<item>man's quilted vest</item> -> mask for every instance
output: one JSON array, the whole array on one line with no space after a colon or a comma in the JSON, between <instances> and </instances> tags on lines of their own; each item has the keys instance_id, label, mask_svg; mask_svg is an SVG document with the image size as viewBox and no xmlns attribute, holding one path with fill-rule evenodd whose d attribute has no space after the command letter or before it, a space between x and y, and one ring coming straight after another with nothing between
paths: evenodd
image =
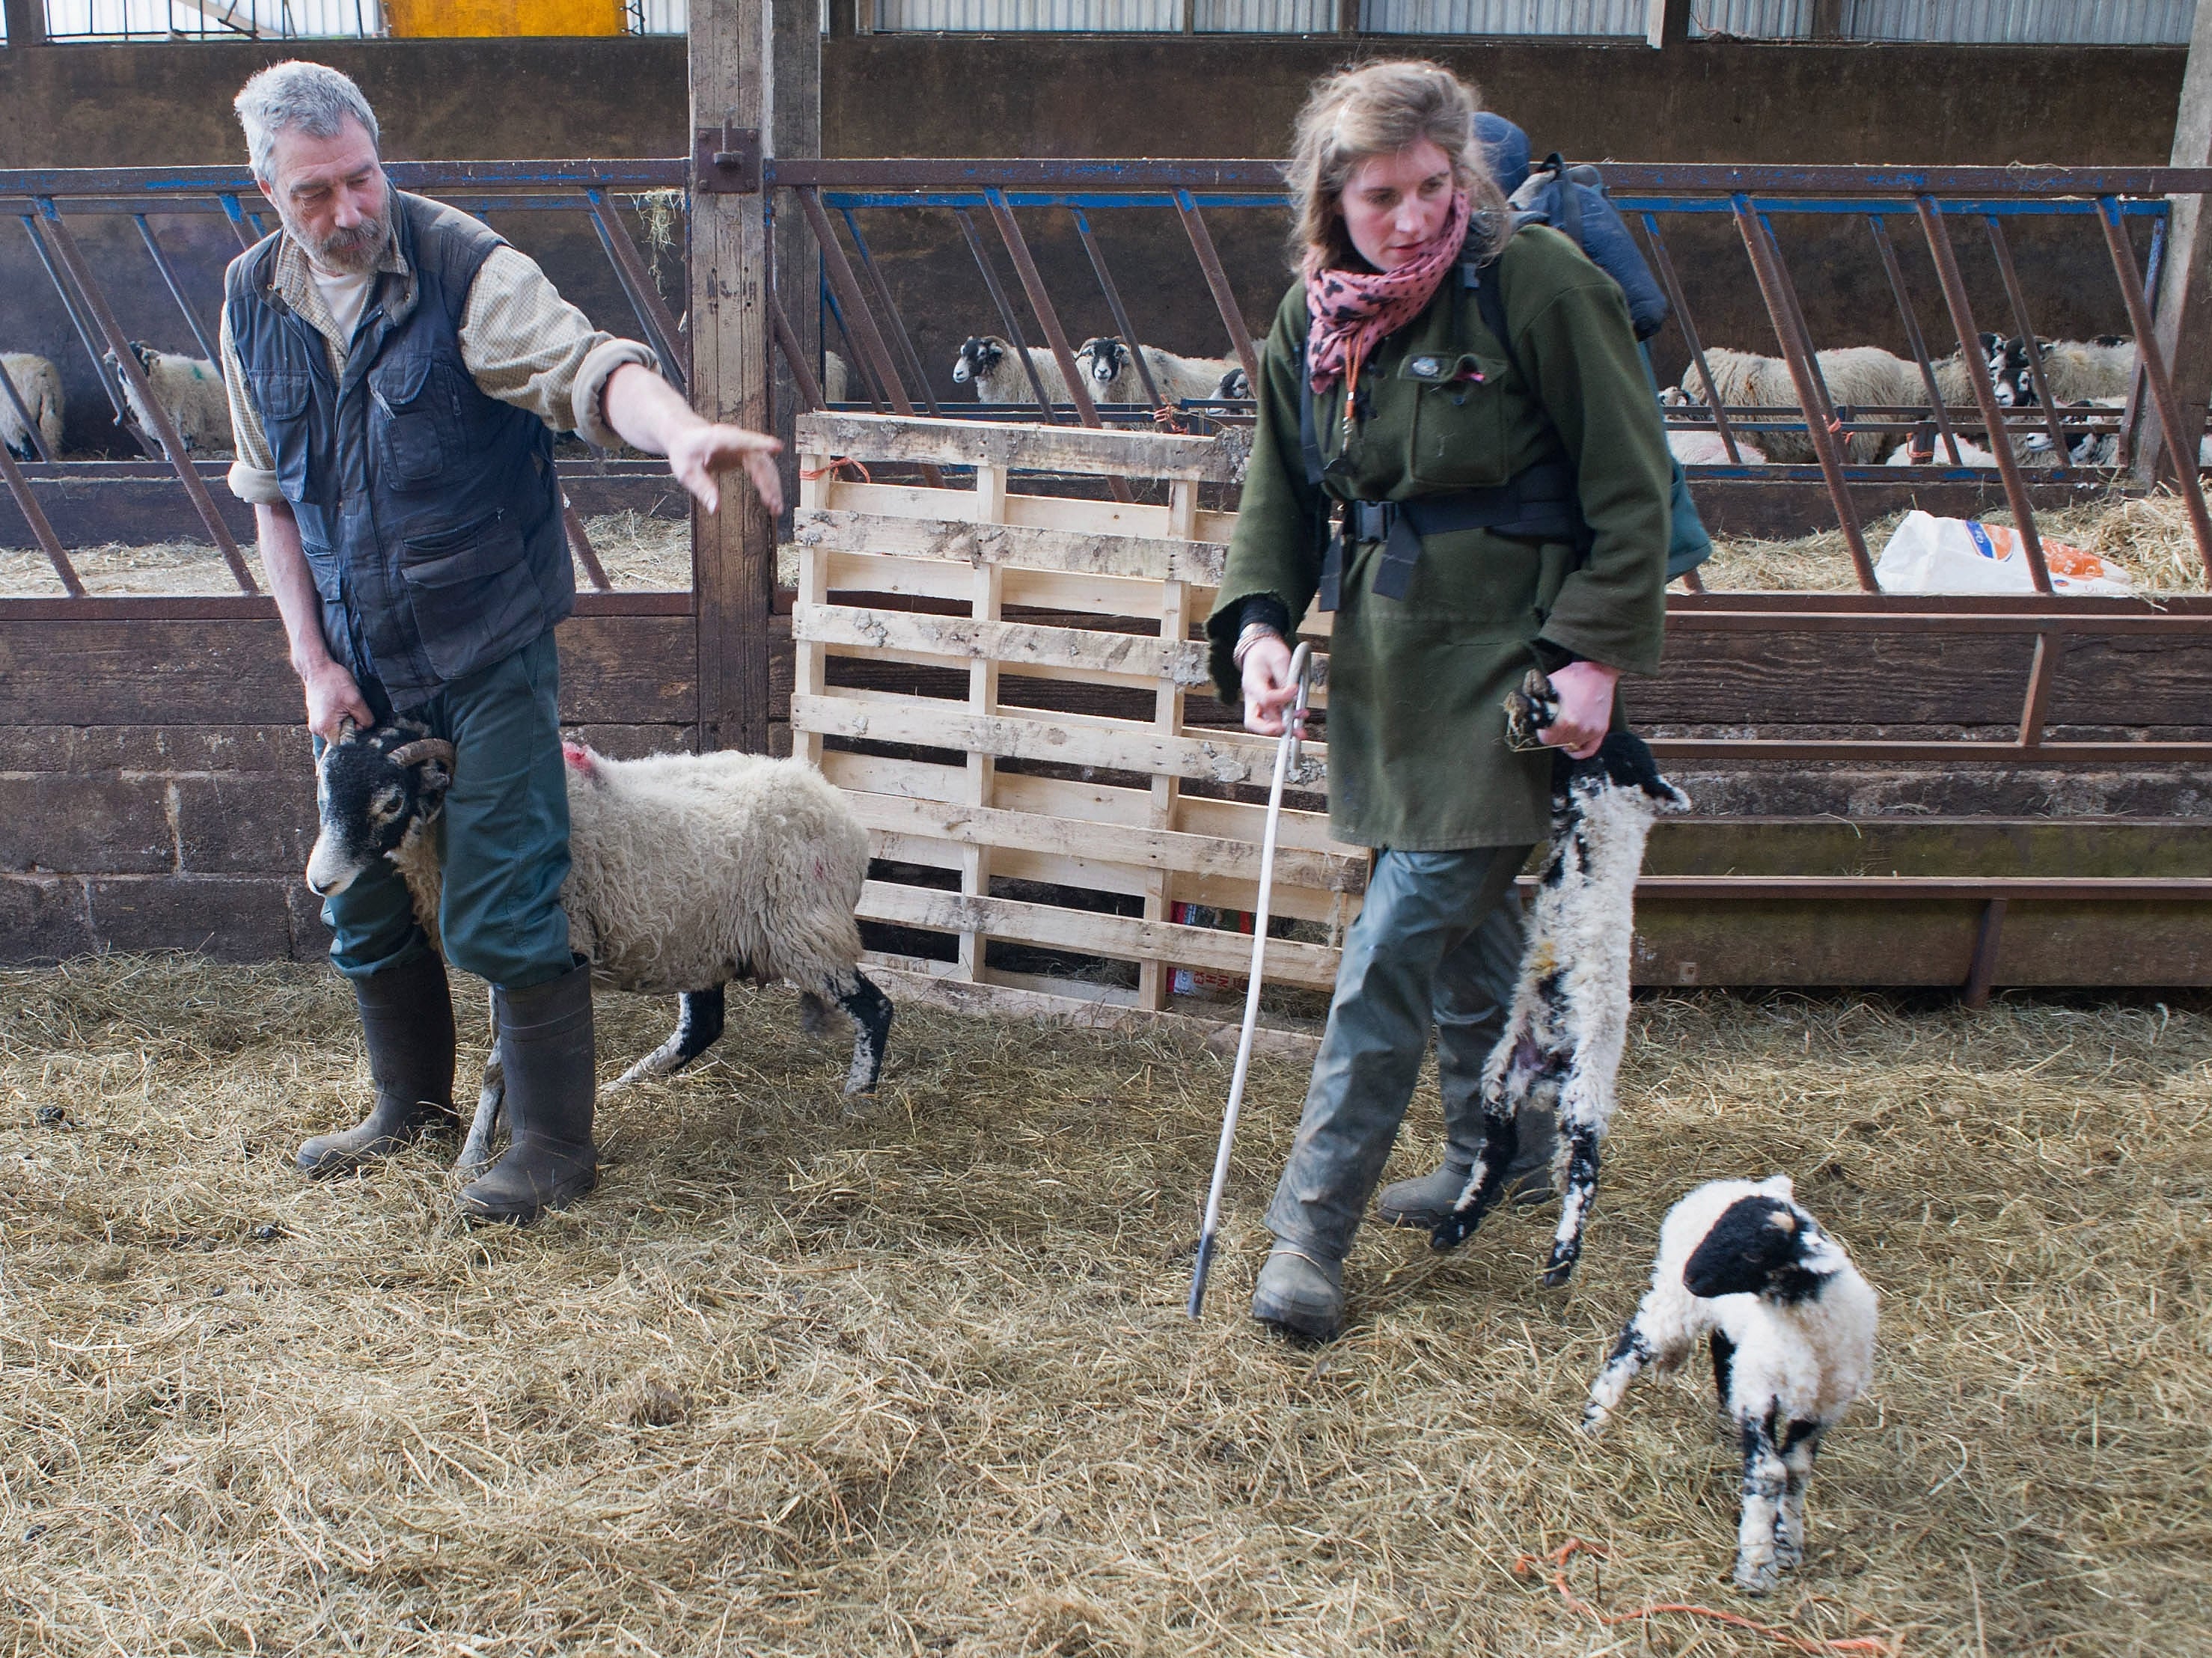
<instances>
[{"instance_id":1,"label":"man's quilted vest","mask_svg":"<svg viewBox=\"0 0 2212 1658\"><path fill-rule=\"evenodd\" d=\"M360 679L379 678L397 709L420 706L441 689L530 643L573 610L574 587L548 429L536 416L479 391L464 362L458 334L473 276L502 238L471 217L421 197L393 191L393 232L417 286L415 307L396 320L385 309L400 301L401 281L386 275L364 309L342 377L333 381L324 338L272 291L278 234L234 260L227 279L227 319L322 603L324 630L334 656Z\"/></svg>"}]
</instances>

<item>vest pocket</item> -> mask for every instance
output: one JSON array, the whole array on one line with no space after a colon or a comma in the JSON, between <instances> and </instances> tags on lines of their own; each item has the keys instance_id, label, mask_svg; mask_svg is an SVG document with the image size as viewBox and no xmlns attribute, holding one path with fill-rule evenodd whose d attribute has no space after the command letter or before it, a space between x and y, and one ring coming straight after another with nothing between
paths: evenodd
<instances>
[{"instance_id":1,"label":"vest pocket","mask_svg":"<svg viewBox=\"0 0 2212 1658\"><path fill-rule=\"evenodd\" d=\"M386 480L395 489L422 488L435 483L445 471L449 455L458 455L463 451L456 400L445 373L428 353L406 359L370 374L370 388Z\"/></svg>"},{"instance_id":2,"label":"vest pocket","mask_svg":"<svg viewBox=\"0 0 2212 1658\"><path fill-rule=\"evenodd\" d=\"M288 501L296 503L305 501L312 437L312 375L303 369L250 370L247 374L248 389L261 421L280 489Z\"/></svg>"},{"instance_id":3,"label":"vest pocket","mask_svg":"<svg viewBox=\"0 0 2212 1658\"><path fill-rule=\"evenodd\" d=\"M1468 354L1454 358L1415 355L1400 372L1400 378L1418 381L1407 445L1407 471L1413 482L1432 488L1454 489L1492 487L1506 482L1506 436L1503 393L1498 384L1505 365Z\"/></svg>"},{"instance_id":4,"label":"vest pocket","mask_svg":"<svg viewBox=\"0 0 2212 1658\"><path fill-rule=\"evenodd\" d=\"M401 544L399 565L425 654L441 677L457 678L527 641L541 629L537 586L527 567L524 538L512 515L501 509L459 528L410 537Z\"/></svg>"}]
</instances>

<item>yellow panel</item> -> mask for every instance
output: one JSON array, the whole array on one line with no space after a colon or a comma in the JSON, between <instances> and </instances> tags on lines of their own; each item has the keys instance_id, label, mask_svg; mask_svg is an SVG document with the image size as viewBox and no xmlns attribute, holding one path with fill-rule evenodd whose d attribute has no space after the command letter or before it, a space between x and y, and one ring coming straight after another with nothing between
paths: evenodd
<instances>
[{"instance_id":1,"label":"yellow panel","mask_svg":"<svg viewBox=\"0 0 2212 1658\"><path fill-rule=\"evenodd\" d=\"M625 31L622 0L384 0L384 13L392 38L555 36L595 36L620 34Z\"/></svg>"}]
</instances>

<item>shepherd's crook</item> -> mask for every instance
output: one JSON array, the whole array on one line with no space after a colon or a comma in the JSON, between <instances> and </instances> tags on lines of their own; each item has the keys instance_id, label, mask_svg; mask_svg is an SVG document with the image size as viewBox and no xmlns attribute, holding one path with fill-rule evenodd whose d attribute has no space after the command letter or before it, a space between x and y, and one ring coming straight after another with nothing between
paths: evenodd
<instances>
[{"instance_id":1,"label":"shepherd's crook","mask_svg":"<svg viewBox=\"0 0 2212 1658\"><path fill-rule=\"evenodd\" d=\"M1310 644L1301 642L1293 653L1289 671L1297 687L1296 699L1279 743L1264 828L1251 965L1243 1028L1196 1255L1187 1311L1192 1320L1200 1317L1238 1115L1248 1077L1255 1031L1268 930L1272 880L1280 813L1287 777L1296 761L1310 700Z\"/></svg>"}]
</instances>

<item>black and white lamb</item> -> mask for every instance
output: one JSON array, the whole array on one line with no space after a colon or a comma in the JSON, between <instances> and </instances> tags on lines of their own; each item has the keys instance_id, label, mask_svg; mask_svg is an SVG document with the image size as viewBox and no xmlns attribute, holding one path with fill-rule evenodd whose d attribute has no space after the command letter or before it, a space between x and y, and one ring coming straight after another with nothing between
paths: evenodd
<instances>
[{"instance_id":1,"label":"black and white lamb","mask_svg":"<svg viewBox=\"0 0 2212 1658\"><path fill-rule=\"evenodd\" d=\"M1615 1084L1627 1032L1634 890L1650 827L1658 814L1688 809L1688 799L1659 774L1649 747L1632 732L1614 731L1587 762L1554 751L1551 836L1528 927L1527 942L1504 1030L1486 1063L1481 1090L1485 1138L1452 1214L1431 1231L1433 1248L1451 1249L1473 1233L1505 1192L1505 1173L1518 1150L1517 1112L1525 1105L1557 1109L1563 1170L1561 1213L1543 1281L1554 1288L1571 1276L1599 1180L1599 1145L1616 1106ZM1518 749L1531 746L1557 711L1552 687L1534 671L1507 702L1509 741Z\"/></svg>"},{"instance_id":2,"label":"black and white lamb","mask_svg":"<svg viewBox=\"0 0 2212 1658\"><path fill-rule=\"evenodd\" d=\"M857 1026L845 1093L872 1092L880 1077L893 1006L857 965L861 949L855 914L870 857L869 838L838 792L805 762L731 752L613 761L577 744L565 744L572 865L562 893L573 949L590 959L595 981L619 990L680 997L679 1023L669 1038L601 1092L682 1069L718 1039L723 1028L725 986L736 978L796 985L808 1029L819 1029L834 1002ZM408 884L417 917L435 943L441 878L432 832L451 783L454 747L414 721L352 731L325 747L319 767L319 833L307 869L307 884L320 896L343 890L380 856L392 859ZM462 1164L480 1161L504 1096L495 1045Z\"/></svg>"},{"instance_id":3,"label":"black and white lamb","mask_svg":"<svg viewBox=\"0 0 2212 1658\"><path fill-rule=\"evenodd\" d=\"M1743 1474L1735 1583L1747 1594L1764 1594L1804 1558L1804 1495L1821 1438L1871 1382L1879 1298L1843 1249L1794 1199L1790 1179L1778 1174L1764 1181L1715 1181L1697 1187L1676 1203L1663 1221L1650 1286L1591 1388L1581 1427L1593 1435L1602 1426L1638 1373L1649 1363L1664 1376L1679 1369L1700 1337L1709 1337L1719 1402L1742 1447Z\"/></svg>"}]
</instances>

